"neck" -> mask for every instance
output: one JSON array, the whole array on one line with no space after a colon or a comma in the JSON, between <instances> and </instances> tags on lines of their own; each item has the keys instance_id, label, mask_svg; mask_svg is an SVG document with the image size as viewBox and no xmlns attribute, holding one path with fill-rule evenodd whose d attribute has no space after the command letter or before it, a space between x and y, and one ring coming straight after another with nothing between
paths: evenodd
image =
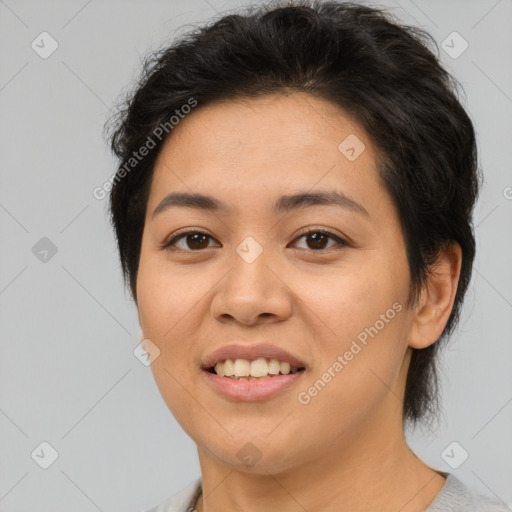
<instances>
[{"instance_id":1,"label":"neck","mask_svg":"<svg viewBox=\"0 0 512 512\"><path fill-rule=\"evenodd\" d=\"M336 510L340 512L373 510L411 512L424 511L439 492L445 483L445 477L422 462L408 447L399 414L390 418L389 412L378 421L374 418L363 427L359 426L356 434L340 436L325 452L282 471L276 472L262 470L258 472L238 471L224 464L205 450L198 448L202 477L203 494L196 505L197 512L218 512L228 510L243 510L247 512L258 512L262 510L278 510L285 512Z\"/></svg>"}]
</instances>

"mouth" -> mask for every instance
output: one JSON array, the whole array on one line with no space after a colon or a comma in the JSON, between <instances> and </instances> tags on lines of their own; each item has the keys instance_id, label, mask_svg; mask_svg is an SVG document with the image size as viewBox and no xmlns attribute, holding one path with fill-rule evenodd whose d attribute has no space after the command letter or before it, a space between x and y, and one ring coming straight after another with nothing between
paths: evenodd
<instances>
[{"instance_id":1,"label":"mouth","mask_svg":"<svg viewBox=\"0 0 512 512\"><path fill-rule=\"evenodd\" d=\"M251 361L247 359L240 358L223 360L218 362L206 370L210 373L233 380L262 380L284 375L294 374L305 370L304 366L292 366L288 361L280 361L274 358L269 359L261 357Z\"/></svg>"},{"instance_id":2,"label":"mouth","mask_svg":"<svg viewBox=\"0 0 512 512\"><path fill-rule=\"evenodd\" d=\"M283 392L295 384L307 370L306 365L297 358L286 351L271 345L229 345L218 350L206 357L202 363L202 373L206 378L208 383L217 393L226 398L236 401L248 402L268 399Z\"/></svg>"}]
</instances>

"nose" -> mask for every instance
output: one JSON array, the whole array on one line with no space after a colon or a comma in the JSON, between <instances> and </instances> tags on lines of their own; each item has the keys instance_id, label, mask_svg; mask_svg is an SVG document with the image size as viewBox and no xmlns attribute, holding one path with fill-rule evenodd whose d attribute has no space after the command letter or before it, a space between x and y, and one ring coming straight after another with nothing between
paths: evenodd
<instances>
[{"instance_id":1,"label":"nose","mask_svg":"<svg viewBox=\"0 0 512 512\"><path fill-rule=\"evenodd\" d=\"M233 264L231 268L219 283L211 303L211 316L221 323L231 322L251 326L261 323L271 323L283 321L290 317L292 311L293 297L289 287L278 275L279 270L276 264L271 262L264 251L256 260L249 263L236 253L232 259Z\"/></svg>"}]
</instances>

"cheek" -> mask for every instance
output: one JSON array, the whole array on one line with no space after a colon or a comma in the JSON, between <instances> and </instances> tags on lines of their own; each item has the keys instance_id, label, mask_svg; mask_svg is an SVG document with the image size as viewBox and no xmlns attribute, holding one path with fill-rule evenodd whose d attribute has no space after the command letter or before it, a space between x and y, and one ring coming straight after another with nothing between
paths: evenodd
<instances>
[{"instance_id":1,"label":"cheek","mask_svg":"<svg viewBox=\"0 0 512 512\"><path fill-rule=\"evenodd\" d=\"M200 320L208 314L206 302L200 300L208 290L203 287L208 282L197 278L197 272L190 267L169 271L169 265L158 255L154 255L149 252L141 253L137 283L138 308L140 323L145 337L150 339L160 349L160 355L152 363L151 367L157 386L168 407L177 420L184 428L199 411L196 410L197 404L192 397L196 395L194 378L198 370L195 358L191 357L194 346L194 337L200 325Z\"/></svg>"},{"instance_id":2,"label":"cheek","mask_svg":"<svg viewBox=\"0 0 512 512\"><path fill-rule=\"evenodd\" d=\"M170 270L169 266L161 256L142 252L140 261L137 282L138 312L144 333L147 337L153 336L157 340L163 340L175 336L185 322L180 321L188 313L194 309L200 307L198 303L198 296L199 290L195 290L196 281L191 268L177 271L176 269Z\"/></svg>"},{"instance_id":3,"label":"cheek","mask_svg":"<svg viewBox=\"0 0 512 512\"><path fill-rule=\"evenodd\" d=\"M342 349L362 332L362 339L366 328L370 329L377 321L377 330L391 334L388 325L396 322L395 318L399 316L396 310L399 306L393 309L393 303L399 303L403 309L408 283L390 267L390 261L376 252L369 257L356 255L345 258L342 265L314 273L303 271L288 273L286 278L298 299L297 304L304 304L301 315L308 315L307 323L313 326L312 333L319 344L323 344L319 353L328 353Z\"/></svg>"},{"instance_id":4,"label":"cheek","mask_svg":"<svg viewBox=\"0 0 512 512\"><path fill-rule=\"evenodd\" d=\"M408 283L390 268L389 262L377 257L367 263L347 266L347 271L341 269L331 273L328 281L310 278L302 287L300 298L306 306L302 311L309 312L309 324L317 358L309 380L301 390L304 394L300 403L308 402L306 409L317 410L319 416L324 415L326 410L336 410L340 417L352 421L363 417L378 405L395 385L401 368L407 344L406 337L408 322L405 301ZM342 429L343 419L336 428Z\"/></svg>"},{"instance_id":5,"label":"cheek","mask_svg":"<svg viewBox=\"0 0 512 512\"><path fill-rule=\"evenodd\" d=\"M398 312L391 306L382 310L387 323L377 316L377 321L371 314L361 313L358 320L347 315L347 320L338 324L336 332L339 333L336 342L324 345L321 359L299 390L297 400L303 412L298 416L305 419L300 428L315 433L320 427L324 437L330 439L332 443L361 424L366 424L370 418L382 417L382 411L387 410L389 415L392 411L399 413L402 406L398 385L406 347L401 338L407 317L403 308ZM399 309L400 305L395 302L395 308Z\"/></svg>"}]
</instances>

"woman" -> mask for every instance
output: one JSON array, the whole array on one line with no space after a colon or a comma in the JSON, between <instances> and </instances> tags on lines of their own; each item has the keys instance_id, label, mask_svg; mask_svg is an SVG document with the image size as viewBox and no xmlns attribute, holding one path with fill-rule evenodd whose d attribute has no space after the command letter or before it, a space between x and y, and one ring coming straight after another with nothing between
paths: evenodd
<instances>
[{"instance_id":1,"label":"woman","mask_svg":"<svg viewBox=\"0 0 512 512\"><path fill-rule=\"evenodd\" d=\"M110 206L124 274L137 305L143 340L157 384L171 412L197 445L202 477L153 511L372 511L507 510L499 503L477 496L452 475L426 465L407 445L403 427L434 418L437 410L436 352L455 328L471 274L475 245L471 217L480 184L473 124L455 95L456 84L427 46L428 34L399 24L382 11L350 3L290 2L224 18L190 33L146 62L144 75L117 118L110 143L120 162L112 187Z\"/></svg>"}]
</instances>

